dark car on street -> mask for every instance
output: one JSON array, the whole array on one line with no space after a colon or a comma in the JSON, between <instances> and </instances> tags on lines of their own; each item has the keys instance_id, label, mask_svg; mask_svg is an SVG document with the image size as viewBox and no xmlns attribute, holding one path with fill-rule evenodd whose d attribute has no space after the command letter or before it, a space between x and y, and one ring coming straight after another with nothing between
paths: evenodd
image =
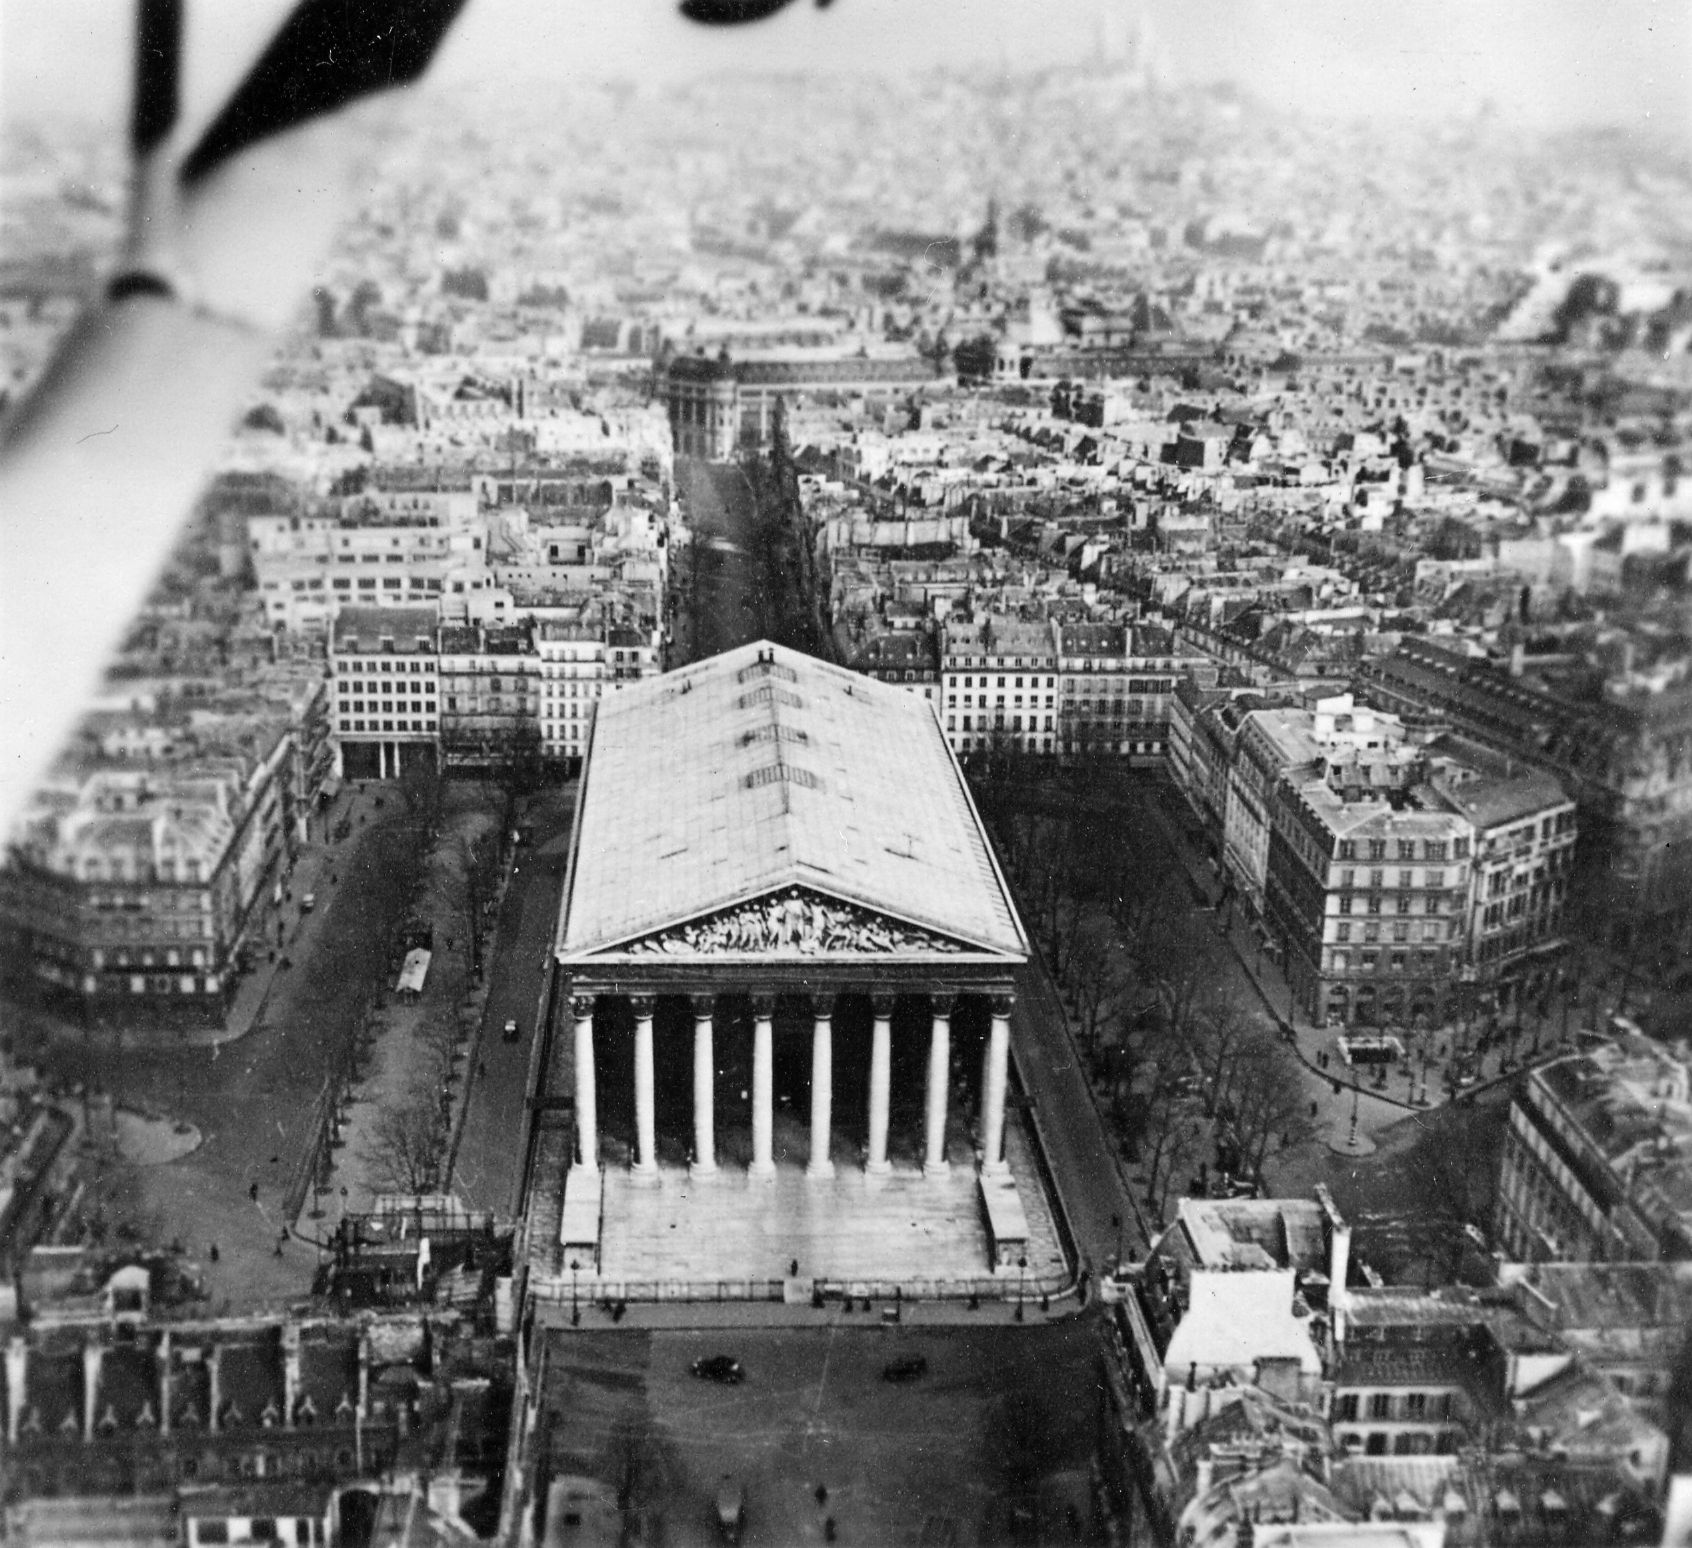
<instances>
[{"instance_id":1,"label":"dark car on street","mask_svg":"<svg viewBox=\"0 0 1692 1548\"><path fill-rule=\"evenodd\" d=\"M884 1380L899 1383L917 1380L926 1375L928 1370L928 1363L925 1357L919 1354L909 1354L890 1361L884 1368L882 1374Z\"/></svg>"},{"instance_id":2,"label":"dark car on street","mask_svg":"<svg viewBox=\"0 0 1692 1548\"><path fill-rule=\"evenodd\" d=\"M690 1368L691 1374L698 1378L728 1384L740 1384L744 1379L744 1372L739 1360L725 1355L696 1358Z\"/></svg>"}]
</instances>

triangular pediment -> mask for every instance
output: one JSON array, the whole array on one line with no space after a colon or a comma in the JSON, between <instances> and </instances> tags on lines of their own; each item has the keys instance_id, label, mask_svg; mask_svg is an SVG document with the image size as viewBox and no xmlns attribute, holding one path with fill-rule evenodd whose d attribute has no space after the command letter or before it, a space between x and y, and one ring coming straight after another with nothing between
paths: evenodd
<instances>
[{"instance_id":1,"label":"triangular pediment","mask_svg":"<svg viewBox=\"0 0 1692 1548\"><path fill-rule=\"evenodd\" d=\"M614 945L594 955L630 958L712 959L716 958L857 959L868 957L980 954L984 948L810 889L791 885Z\"/></svg>"}]
</instances>

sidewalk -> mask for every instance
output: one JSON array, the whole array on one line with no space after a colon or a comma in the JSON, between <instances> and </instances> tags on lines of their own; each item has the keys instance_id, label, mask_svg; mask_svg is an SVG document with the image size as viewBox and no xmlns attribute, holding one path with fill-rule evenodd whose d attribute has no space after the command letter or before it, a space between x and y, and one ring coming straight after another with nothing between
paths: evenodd
<instances>
[{"instance_id":1,"label":"sidewalk","mask_svg":"<svg viewBox=\"0 0 1692 1548\"><path fill-rule=\"evenodd\" d=\"M1071 1291L1049 1298L1044 1308L1038 1294L1021 1301L1022 1317L1017 1317L1018 1299L982 1300L974 1311L966 1301L872 1299L854 1301L855 1310L847 1313L840 1298L831 1296L819 1310L806 1301L626 1302L620 1320L593 1298L593 1281L583 1278L576 1305L581 1321L573 1325L571 1297L536 1304L537 1322L550 1328L596 1332L612 1327L676 1330L698 1328L825 1328L833 1326L864 1329L906 1326L1036 1325L1070 1319L1084 1314L1097 1301L1090 1291L1084 1298ZM898 1321L884 1320L885 1312L897 1309Z\"/></svg>"}]
</instances>

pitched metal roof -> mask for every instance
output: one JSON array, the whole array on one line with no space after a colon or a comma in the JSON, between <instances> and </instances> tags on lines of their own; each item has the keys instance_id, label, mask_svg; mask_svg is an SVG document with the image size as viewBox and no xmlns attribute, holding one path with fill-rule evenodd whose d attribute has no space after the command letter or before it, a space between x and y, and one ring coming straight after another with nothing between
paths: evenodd
<instances>
[{"instance_id":1,"label":"pitched metal roof","mask_svg":"<svg viewBox=\"0 0 1692 1548\"><path fill-rule=\"evenodd\" d=\"M613 693L598 703L580 799L572 863L557 938L560 957L574 960L782 889L799 888L944 937L966 952L1023 959L1028 943L931 705L921 697L761 641Z\"/></svg>"}]
</instances>

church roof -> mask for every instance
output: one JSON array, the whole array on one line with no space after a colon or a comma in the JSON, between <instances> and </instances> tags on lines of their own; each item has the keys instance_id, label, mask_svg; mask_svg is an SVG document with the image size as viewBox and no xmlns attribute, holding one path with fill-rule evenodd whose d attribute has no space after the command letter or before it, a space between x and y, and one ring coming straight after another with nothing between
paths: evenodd
<instances>
[{"instance_id":1,"label":"church roof","mask_svg":"<svg viewBox=\"0 0 1692 1548\"><path fill-rule=\"evenodd\" d=\"M640 940L668 931L665 949L689 955L851 955L872 950L1024 959L1028 944L960 773L928 700L770 643L760 641L607 695L597 707L578 806L573 855L556 944L562 961L640 950ZM696 930L685 941L673 928L712 914L728 924L701 944ZM866 923L879 945L851 944Z\"/></svg>"}]
</instances>

